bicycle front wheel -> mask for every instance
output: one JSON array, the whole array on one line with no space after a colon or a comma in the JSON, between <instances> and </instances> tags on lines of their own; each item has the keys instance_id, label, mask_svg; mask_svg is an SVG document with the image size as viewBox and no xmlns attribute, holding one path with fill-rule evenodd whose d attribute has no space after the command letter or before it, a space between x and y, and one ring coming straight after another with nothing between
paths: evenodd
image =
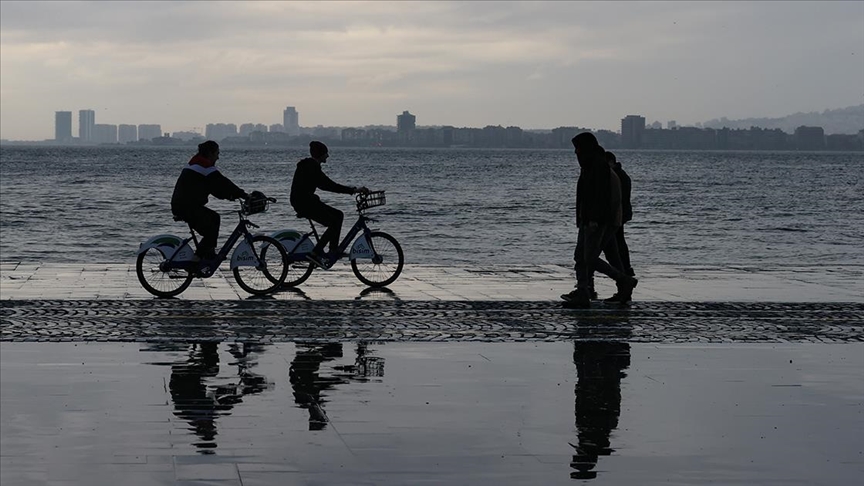
<instances>
[{"instance_id":1,"label":"bicycle front wheel","mask_svg":"<svg viewBox=\"0 0 864 486\"><path fill-rule=\"evenodd\" d=\"M353 273L363 283L371 287L384 287L395 281L401 273L404 265L404 255L400 245L391 235L382 232L374 231L367 236L374 252L372 259L352 260L351 265Z\"/></svg>"},{"instance_id":2,"label":"bicycle front wheel","mask_svg":"<svg viewBox=\"0 0 864 486\"><path fill-rule=\"evenodd\" d=\"M252 250L258 261L256 266L240 266L233 269L235 279L240 287L250 294L259 295L270 293L278 288L285 280L288 269L286 263L287 255L284 249L277 240L268 236L258 235L251 238Z\"/></svg>"},{"instance_id":3,"label":"bicycle front wheel","mask_svg":"<svg viewBox=\"0 0 864 486\"><path fill-rule=\"evenodd\" d=\"M173 297L183 292L192 283L193 275L185 269L171 269L163 272L161 266L167 258L158 248L152 247L139 254L136 263L136 273L139 281L144 289L155 296L163 298Z\"/></svg>"}]
</instances>

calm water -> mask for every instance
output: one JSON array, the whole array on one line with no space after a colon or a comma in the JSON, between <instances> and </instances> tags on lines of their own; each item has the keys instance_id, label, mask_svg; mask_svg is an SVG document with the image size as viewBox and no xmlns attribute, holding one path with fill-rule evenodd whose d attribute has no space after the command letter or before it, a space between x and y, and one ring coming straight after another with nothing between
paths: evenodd
<instances>
[{"instance_id":1,"label":"calm water","mask_svg":"<svg viewBox=\"0 0 864 486\"><path fill-rule=\"evenodd\" d=\"M626 226L634 267L651 264L833 265L864 264L864 158L861 153L620 152L619 159L633 179L634 220ZM579 170L571 151L424 149L334 149L324 170L337 182L387 190L387 205L372 211L376 227L395 236L404 247L407 263L457 265L472 264L541 263L571 264L575 236L575 183ZM132 262L139 243L155 233L188 234L186 225L171 220L170 199L176 177L194 151L190 148L121 147L111 148L2 147L0 159L0 260L56 262ZM306 221L297 219L287 201L294 165L305 153L302 149L224 148L219 165L224 173L247 191L258 189L281 200L266 213L250 218L266 231L308 227ZM211 199L210 206L223 214L220 244L236 224L235 203ZM346 212L345 230L353 221L353 198L324 192L323 199Z\"/></svg>"}]
</instances>

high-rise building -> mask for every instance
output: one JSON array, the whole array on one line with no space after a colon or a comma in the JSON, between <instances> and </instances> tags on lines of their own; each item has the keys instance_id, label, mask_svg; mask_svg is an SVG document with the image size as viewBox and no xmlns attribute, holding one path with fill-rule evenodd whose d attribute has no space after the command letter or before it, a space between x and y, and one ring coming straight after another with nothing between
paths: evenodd
<instances>
[{"instance_id":1,"label":"high-rise building","mask_svg":"<svg viewBox=\"0 0 864 486\"><path fill-rule=\"evenodd\" d=\"M292 106L288 106L283 112L283 126L286 133L291 136L295 136L300 134L299 118L299 114L296 109Z\"/></svg>"},{"instance_id":2,"label":"high-rise building","mask_svg":"<svg viewBox=\"0 0 864 486\"><path fill-rule=\"evenodd\" d=\"M82 142L93 142L93 130L95 123L95 110L85 109L87 110L79 110L79 140Z\"/></svg>"},{"instance_id":3,"label":"high-rise building","mask_svg":"<svg viewBox=\"0 0 864 486\"><path fill-rule=\"evenodd\" d=\"M144 141L150 141L154 138L158 138L162 137L161 125L157 124L138 124L138 139Z\"/></svg>"},{"instance_id":4,"label":"high-rise building","mask_svg":"<svg viewBox=\"0 0 864 486\"><path fill-rule=\"evenodd\" d=\"M68 111L57 111L55 114L55 141L60 142L69 142L72 138L72 112Z\"/></svg>"},{"instance_id":5,"label":"high-rise building","mask_svg":"<svg viewBox=\"0 0 864 486\"><path fill-rule=\"evenodd\" d=\"M117 136L118 132L117 125L105 124L95 124L93 127L92 141L101 144L116 144L118 139Z\"/></svg>"},{"instance_id":6,"label":"high-rise building","mask_svg":"<svg viewBox=\"0 0 864 486\"><path fill-rule=\"evenodd\" d=\"M407 111L403 111L402 114L397 116L397 132L401 133L416 129L416 117Z\"/></svg>"},{"instance_id":7,"label":"high-rise building","mask_svg":"<svg viewBox=\"0 0 864 486\"><path fill-rule=\"evenodd\" d=\"M211 140L219 142L228 137L234 137L238 135L238 130L236 125L232 123L227 124L225 123L218 123L216 124L207 124L205 128L205 137L207 140Z\"/></svg>"},{"instance_id":8,"label":"high-rise building","mask_svg":"<svg viewBox=\"0 0 864 486\"><path fill-rule=\"evenodd\" d=\"M120 124L118 127L118 142L122 144L132 142L136 142L138 139L138 131L136 125L124 124Z\"/></svg>"},{"instance_id":9,"label":"high-rise building","mask_svg":"<svg viewBox=\"0 0 864 486\"><path fill-rule=\"evenodd\" d=\"M645 118L638 115L628 115L621 120L621 136L622 146L625 148L638 148L641 144L643 134L645 130Z\"/></svg>"}]
</instances>

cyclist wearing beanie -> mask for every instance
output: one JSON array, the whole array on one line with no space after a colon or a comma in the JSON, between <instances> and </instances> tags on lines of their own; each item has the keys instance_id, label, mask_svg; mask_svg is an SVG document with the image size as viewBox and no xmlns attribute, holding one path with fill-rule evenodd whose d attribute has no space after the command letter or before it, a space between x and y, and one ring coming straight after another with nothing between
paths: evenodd
<instances>
[{"instance_id":1,"label":"cyclist wearing beanie","mask_svg":"<svg viewBox=\"0 0 864 486\"><path fill-rule=\"evenodd\" d=\"M368 188L341 185L330 179L322 170L321 165L327 162L329 155L328 147L321 142L313 140L310 144L310 153L311 157L302 159L298 162L292 181L290 199L291 204L299 216L311 219L327 228L308 258L312 263L325 268L325 260L334 261L338 258L338 247L342 224L344 216L343 212L324 203L320 199L315 193L316 189L337 193L347 194L368 193ZM324 248L329 243L330 257L325 256L323 252Z\"/></svg>"}]
</instances>

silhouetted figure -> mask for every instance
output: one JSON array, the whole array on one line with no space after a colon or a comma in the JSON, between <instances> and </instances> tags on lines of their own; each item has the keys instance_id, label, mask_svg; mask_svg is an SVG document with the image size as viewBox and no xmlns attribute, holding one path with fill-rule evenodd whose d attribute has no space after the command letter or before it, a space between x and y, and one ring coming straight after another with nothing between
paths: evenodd
<instances>
[{"instance_id":1,"label":"silhouetted figure","mask_svg":"<svg viewBox=\"0 0 864 486\"><path fill-rule=\"evenodd\" d=\"M321 364L343 356L342 343L329 343L310 345L298 344L296 354L289 367L289 380L293 388L295 403L309 412L309 431L323 430L329 420L323 407L326 402L323 392L337 385L355 381L366 382L370 376L383 376L384 359L370 355L366 343L360 342L357 346L357 351L354 365L334 366L333 371L329 376L320 374Z\"/></svg>"},{"instance_id":2,"label":"silhouetted figure","mask_svg":"<svg viewBox=\"0 0 864 486\"><path fill-rule=\"evenodd\" d=\"M310 158L305 158L298 162L292 181L290 200L292 206L300 217L304 217L327 227L317 244L307 258L314 264L324 267L338 258L338 248L344 214L339 210L323 203L315 193L316 189L337 193L350 194L361 192L366 193L369 189L362 187L344 186L333 181L323 172L321 165L327 162L329 151L325 144L313 140L310 144ZM329 244L330 255L324 255L324 247Z\"/></svg>"},{"instance_id":3,"label":"silhouetted figure","mask_svg":"<svg viewBox=\"0 0 864 486\"><path fill-rule=\"evenodd\" d=\"M219 371L219 361L217 343L203 343L193 345L186 362L172 365L169 386L170 393L174 404L176 416L187 421L192 431L200 438L200 442L194 444L202 454L212 454L217 446L215 441L216 433L215 420L219 406L217 402L209 395L205 379L215 377Z\"/></svg>"},{"instance_id":4,"label":"silhouetted figure","mask_svg":"<svg viewBox=\"0 0 864 486\"><path fill-rule=\"evenodd\" d=\"M204 261L214 259L220 225L220 217L218 213L206 207L210 195L220 199L234 200L239 198L248 199L248 194L219 172L215 165L220 153L218 144L213 141L207 141L198 145L198 153L190 159L189 163L182 171L175 185L171 202L172 212L176 220L184 220L202 236L197 248L197 256Z\"/></svg>"},{"instance_id":5,"label":"silhouetted figure","mask_svg":"<svg viewBox=\"0 0 864 486\"><path fill-rule=\"evenodd\" d=\"M289 380L293 388L295 403L309 412L309 431L322 430L326 427L328 420L323 408L325 400L321 395L322 391L330 388L337 384L346 383L344 379L331 376L319 376L319 370L322 363L343 356L342 343L325 343L327 344L306 346L298 344L296 354L289 367Z\"/></svg>"},{"instance_id":6,"label":"silhouetted figure","mask_svg":"<svg viewBox=\"0 0 864 486\"><path fill-rule=\"evenodd\" d=\"M624 225L632 219L633 214L631 200L632 180L624 170L614 153L606 151L607 161L620 181L621 191L622 221L621 225L616 233L615 238L622 266L622 270L629 276L636 276L630 261L629 248L624 237ZM607 301L617 300L617 294Z\"/></svg>"},{"instance_id":7,"label":"silhouetted figure","mask_svg":"<svg viewBox=\"0 0 864 486\"><path fill-rule=\"evenodd\" d=\"M580 169L580 173L577 184L577 217L578 235L574 258L576 264L577 284L575 291L560 296L566 301L565 306L579 308L589 308L593 290L593 276L595 269L615 279L621 302L629 301L637 280L623 272L614 236L622 222L621 193L621 185L617 176L606 161L605 151L598 143L593 134L585 131L572 139ZM602 251L608 247L610 263L599 258Z\"/></svg>"},{"instance_id":8,"label":"silhouetted figure","mask_svg":"<svg viewBox=\"0 0 864 486\"><path fill-rule=\"evenodd\" d=\"M630 345L623 341L575 341L573 359L578 376L575 388L575 422L578 439L576 444L571 444L575 449L570 466L576 471L571 472L571 479L593 479L598 474L594 470L600 456L610 455L614 450L611 446L610 437L613 430L617 428L621 407L621 379L627 375L624 371L630 365ZM580 334L585 335L580 327ZM629 329L625 335L629 336Z\"/></svg>"},{"instance_id":9,"label":"silhouetted figure","mask_svg":"<svg viewBox=\"0 0 864 486\"><path fill-rule=\"evenodd\" d=\"M175 415L189 423L191 431L199 437L200 441L194 444L202 454L213 454L217 446L216 439L217 433L216 420L219 415L227 415L234 406L242 401L243 396L262 392L270 386L265 377L255 374L249 370L258 364L250 353L263 352L263 346L251 344L231 344L228 348L229 353L237 360L230 366L237 366L238 383L223 384L208 386L206 381L215 378L220 370L218 344L211 341L192 345L186 362L172 364L169 388L175 410Z\"/></svg>"}]
</instances>

